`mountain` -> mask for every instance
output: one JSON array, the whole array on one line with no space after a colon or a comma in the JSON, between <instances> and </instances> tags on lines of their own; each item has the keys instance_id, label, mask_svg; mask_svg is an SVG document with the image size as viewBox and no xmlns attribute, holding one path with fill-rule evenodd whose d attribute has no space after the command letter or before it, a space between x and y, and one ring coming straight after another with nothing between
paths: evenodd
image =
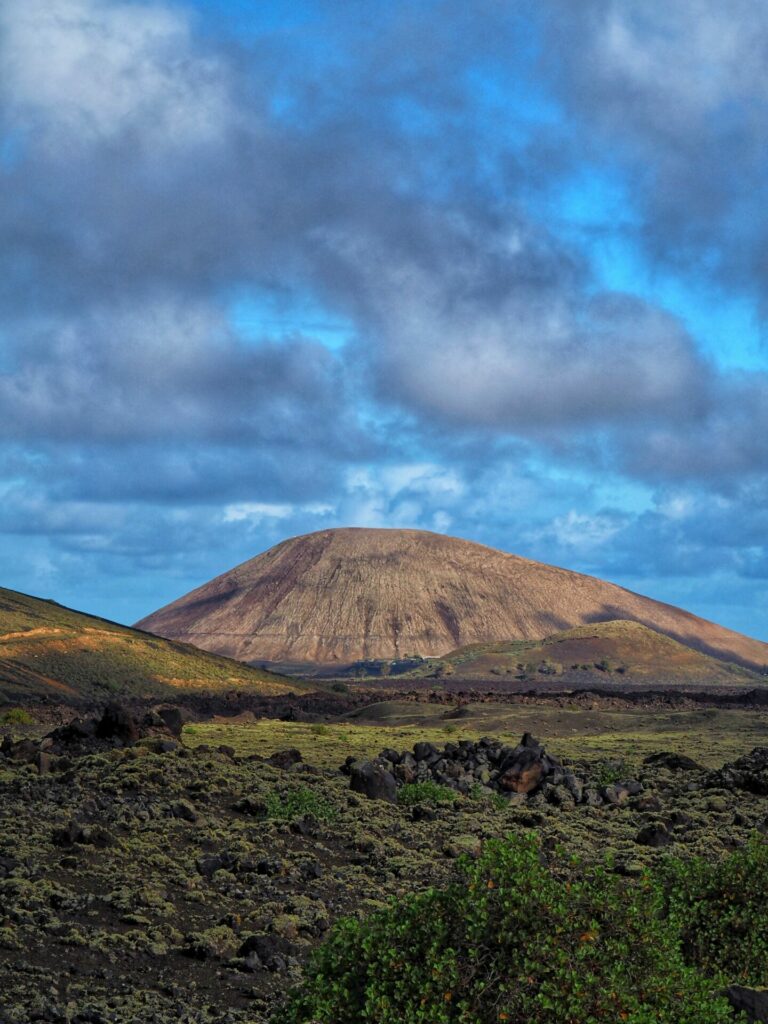
<instances>
[{"instance_id":1,"label":"mountain","mask_svg":"<svg viewBox=\"0 0 768 1024\"><path fill-rule=\"evenodd\" d=\"M468 645L447 654L437 662L430 661L415 674L449 676L459 680L487 680L495 677L540 680L549 677L565 682L609 682L669 684L755 684L761 680L754 672L734 663L715 659L635 621L615 620L582 626L535 641L512 641Z\"/></svg>"},{"instance_id":2,"label":"mountain","mask_svg":"<svg viewBox=\"0 0 768 1024\"><path fill-rule=\"evenodd\" d=\"M581 625L619 619L635 620L702 652L752 668L768 665L768 645L599 579L533 561L464 540L416 530L346 528L317 532L285 541L220 576L138 622L140 628L248 662L346 664L365 659L392 659L409 655L440 656L466 644L516 639L535 640Z\"/></svg>"},{"instance_id":3,"label":"mountain","mask_svg":"<svg viewBox=\"0 0 768 1024\"><path fill-rule=\"evenodd\" d=\"M0 588L0 700L18 701L29 697L46 695L63 701L111 696L167 696L181 690L247 690L262 694L279 694L313 687L203 651L186 644L174 642L69 609L54 603Z\"/></svg>"}]
</instances>

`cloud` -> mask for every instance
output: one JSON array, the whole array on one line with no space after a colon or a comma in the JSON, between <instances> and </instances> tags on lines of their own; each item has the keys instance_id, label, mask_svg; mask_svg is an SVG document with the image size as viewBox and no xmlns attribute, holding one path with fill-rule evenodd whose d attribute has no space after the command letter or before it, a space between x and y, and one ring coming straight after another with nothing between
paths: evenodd
<instances>
[{"instance_id":1,"label":"cloud","mask_svg":"<svg viewBox=\"0 0 768 1024\"><path fill-rule=\"evenodd\" d=\"M760 571L757 505L768 471L765 373L722 371L679 316L645 289L612 292L601 276L593 247L606 237L636 248L648 281L659 268L762 296L766 242L763 131L767 90L762 72L768 17L758 2L599 0L511 5L433 0L425 4L316 4L315 18L286 33L263 27L246 39L224 38L198 9L147 0L7 0L0 12L0 202L0 467L8 484L0 531L28 539L44 571L100 578L146 570L192 584L290 533L343 522L433 527L590 569L628 574L633 559L659 578L671 564L698 578L699 567L739 575ZM331 351L308 331L241 337L229 316L233 294L260 295L344 324L349 340ZM596 226L574 230L557 199L574 181L616 180L621 217L599 209ZM616 500L604 499L605 479L615 485ZM653 491L675 496L656 508Z\"/></svg>"},{"instance_id":2,"label":"cloud","mask_svg":"<svg viewBox=\"0 0 768 1024\"><path fill-rule=\"evenodd\" d=\"M426 26L399 9L385 20L382 38L362 40L362 52L329 75L319 88L306 121L276 117L257 87L275 85L259 49L245 73L224 47L198 45L183 12L159 5L58 0L59 6L10 4L7 41L24 53L41 32L56 56L48 78L28 77L13 63L4 84L10 109L35 110L46 119L27 143L36 160L11 168L0 221L18 249L1 295L12 326L45 279L47 303L56 325L48 347L35 346L64 392L60 357L79 348L84 330L99 342L85 342L83 370L70 370L66 421L74 431L80 418L71 410L91 358L127 362L120 336L150 331L169 340L159 365L159 383L179 338L194 352L222 326L199 323L214 317L222 288L240 280L276 291L310 289L333 311L350 317L373 393L426 417L529 434L550 426L612 424L653 417L660 422L700 417L708 401L711 371L675 317L629 296L596 291L585 258L525 213L515 196L526 178L525 151L516 172L506 174L511 200L499 201L488 187L479 157L469 152L461 173L446 178L447 196L436 191L436 178L462 155L472 133L460 115L451 136L416 135L394 114L406 87L437 131L470 99L453 70L434 81L407 71L425 56L418 46ZM225 359L217 375L212 340L207 363L202 353L189 367L215 391L227 372L243 391L254 382L246 360ZM13 406L20 388L41 410L50 397L45 368L24 368L2 397ZM158 417L183 424L171 390L161 383L167 402L142 419L151 431ZM217 129L196 134L194 156L176 142L193 120L191 110ZM459 20L442 32L433 60L457 56ZM78 151L51 149L46 132L49 126L80 141ZM120 396L114 396L114 432L125 428ZM94 121L95 130L79 132L74 117ZM397 62L393 42L410 39ZM187 373L179 381L180 399L186 404ZM354 108L347 102L350 89L365 102ZM114 316L116 341L105 340ZM152 142L158 130L169 145ZM65 88L70 74L79 88ZM275 357L271 371L284 372Z\"/></svg>"},{"instance_id":3,"label":"cloud","mask_svg":"<svg viewBox=\"0 0 768 1024\"><path fill-rule=\"evenodd\" d=\"M96 144L111 144L115 139L129 138L134 146L158 149L215 143L226 130L229 113L227 65L214 54L199 52L192 37L190 19L181 8L129 3L103 3L98 0L7 0L0 13L0 28L4 36L3 83L13 126L39 137L50 150L62 147L66 155Z\"/></svg>"},{"instance_id":4,"label":"cloud","mask_svg":"<svg viewBox=\"0 0 768 1024\"><path fill-rule=\"evenodd\" d=\"M579 138L588 137L592 156L622 168L641 219L638 236L657 263L685 268L690 274L706 276L718 288L729 283L760 297L765 311L764 261L768 236L765 219L756 212L764 209L767 199L763 143L768 106L764 62L768 38L768 9L758 0L739 0L726 6L713 0L682 0L674 4L636 0L589 0L576 6L561 0L550 0L540 21L548 41L542 52L548 75L567 110L579 119Z\"/></svg>"},{"instance_id":5,"label":"cloud","mask_svg":"<svg viewBox=\"0 0 768 1024\"><path fill-rule=\"evenodd\" d=\"M301 447L309 441L320 447L330 443L351 451L355 441L353 423L344 416L345 383L337 361L322 345L300 337L248 346L234 336L221 312L200 303L172 301L90 308L81 317L31 325L17 332L13 346L14 368L0 375L0 407L4 412L0 433L6 439L52 439L125 443L137 441L200 441L246 445L258 441L278 446Z\"/></svg>"}]
</instances>

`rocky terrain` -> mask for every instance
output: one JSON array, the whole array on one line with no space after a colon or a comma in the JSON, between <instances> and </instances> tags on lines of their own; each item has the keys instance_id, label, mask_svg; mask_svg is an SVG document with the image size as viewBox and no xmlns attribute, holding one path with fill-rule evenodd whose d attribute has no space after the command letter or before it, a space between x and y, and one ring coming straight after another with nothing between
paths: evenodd
<instances>
[{"instance_id":1,"label":"rocky terrain","mask_svg":"<svg viewBox=\"0 0 768 1024\"><path fill-rule=\"evenodd\" d=\"M187 644L176 643L47 601L0 588L0 702L27 702L34 699L75 702L108 699L110 695L156 697L198 690L213 693L235 689L253 693L276 694L315 689L299 680L287 680L275 674L202 651Z\"/></svg>"},{"instance_id":2,"label":"rocky terrain","mask_svg":"<svg viewBox=\"0 0 768 1024\"><path fill-rule=\"evenodd\" d=\"M413 655L439 657L468 644L539 639L579 626L620 619L637 621L698 651L757 670L768 664L768 646L678 609L585 575L528 560L464 540L416 530L336 529L290 539L214 579L137 623L140 628L248 662L345 665L364 659L395 659Z\"/></svg>"},{"instance_id":3,"label":"rocky terrain","mask_svg":"<svg viewBox=\"0 0 768 1024\"><path fill-rule=\"evenodd\" d=\"M676 751L632 761L566 757L528 735L518 744L486 738L419 739L410 750L390 749L334 764L321 754L323 733L309 731L301 750L235 752L234 746L198 744L171 707L160 705L136 713L118 706L39 736L3 740L0 755L0 1022L11 1024L39 1021L54 1024L257 1024L268 1020L289 987L300 980L307 957L341 915L370 913L385 902L451 879L462 856L476 857L489 839L535 831L548 851L559 845L591 862L608 855L612 872L630 879L668 853L716 857L765 832L768 822L768 750L759 748L716 770ZM343 750L343 725L336 737Z\"/></svg>"}]
</instances>

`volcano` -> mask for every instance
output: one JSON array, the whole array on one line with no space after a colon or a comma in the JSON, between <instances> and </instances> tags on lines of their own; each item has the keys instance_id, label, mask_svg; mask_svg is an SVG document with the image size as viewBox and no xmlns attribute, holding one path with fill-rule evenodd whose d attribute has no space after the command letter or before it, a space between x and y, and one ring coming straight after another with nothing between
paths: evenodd
<instances>
[{"instance_id":1,"label":"volcano","mask_svg":"<svg viewBox=\"0 0 768 1024\"><path fill-rule=\"evenodd\" d=\"M768 664L768 645L681 610L593 577L523 558L469 541L418 530L345 528L321 531L289 539L203 585L137 623L141 629L242 661L302 664L347 664L364 659L395 659L413 655L440 656L468 644L518 640L538 640L558 632L593 623L621 620L636 621L710 656L761 670Z\"/></svg>"}]
</instances>

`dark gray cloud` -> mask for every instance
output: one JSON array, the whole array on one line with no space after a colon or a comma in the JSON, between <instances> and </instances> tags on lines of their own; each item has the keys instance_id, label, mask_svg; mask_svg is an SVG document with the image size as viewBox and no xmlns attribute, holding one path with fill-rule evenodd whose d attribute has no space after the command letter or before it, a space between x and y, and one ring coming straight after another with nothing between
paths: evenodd
<instances>
[{"instance_id":1,"label":"dark gray cloud","mask_svg":"<svg viewBox=\"0 0 768 1024\"><path fill-rule=\"evenodd\" d=\"M0 406L4 411L0 436L10 440L109 441L116 444L137 441L195 441L248 445L257 442L275 446L332 445L348 456L360 442L347 404L346 383L336 359L320 344L297 337L251 345L238 341L220 313L204 305L176 300L169 302L125 302L118 306L88 308L79 318L57 320L55 324L18 325L9 349L14 366L0 376Z\"/></svg>"},{"instance_id":2,"label":"dark gray cloud","mask_svg":"<svg viewBox=\"0 0 768 1024\"><path fill-rule=\"evenodd\" d=\"M214 440L248 426L237 412L248 394L289 378L286 355L219 352L221 289L237 280L274 290L308 288L357 326L359 359L370 371L378 395L449 422L536 433L546 426L698 421L710 403L711 371L675 318L629 297L596 292L585 259L522 211L526 151L516 153L518 170L505 176L506 195L494 195L463 110L470 96L461 83L477 54L464 33L467 20L448 4L436 39L428 21L396 6L376 38L345 26L361 53L329 71L323 86L311 74L290 83L306 105L289 118L273 116L261 87L274 87L273 65L257 48L253 66L195 40L182 13L159 5L60 0L52 4L12 2L5 10L8 43L16 47L5 80L7 118L27 127L20 143L24 156L9 171L0 220L11 249L3 303L11 316L29 308L43 281L55 329L31 342L38 363L18 368L0 398L24 428L17 403L30 405L40 430L82 430L83 392L98 393L104 377L152 372L144 403L133 404L134 426L122 395L105 388L114 433L197 429L180 412L197 380L211 393L226 389L233 416L207 424ZM503 18L488 4L489 23L469 34L486 59L502 56L494 27L522 46L527 25ZM433 127L420 137L396 112L405 94L427 114ZM39 76L35 70L42 37L56 57ZM295 373L296 404L303 404L306 374ZM176 388L168 388L166 369L175 373Z\"/></svg>"}]
</instances>

